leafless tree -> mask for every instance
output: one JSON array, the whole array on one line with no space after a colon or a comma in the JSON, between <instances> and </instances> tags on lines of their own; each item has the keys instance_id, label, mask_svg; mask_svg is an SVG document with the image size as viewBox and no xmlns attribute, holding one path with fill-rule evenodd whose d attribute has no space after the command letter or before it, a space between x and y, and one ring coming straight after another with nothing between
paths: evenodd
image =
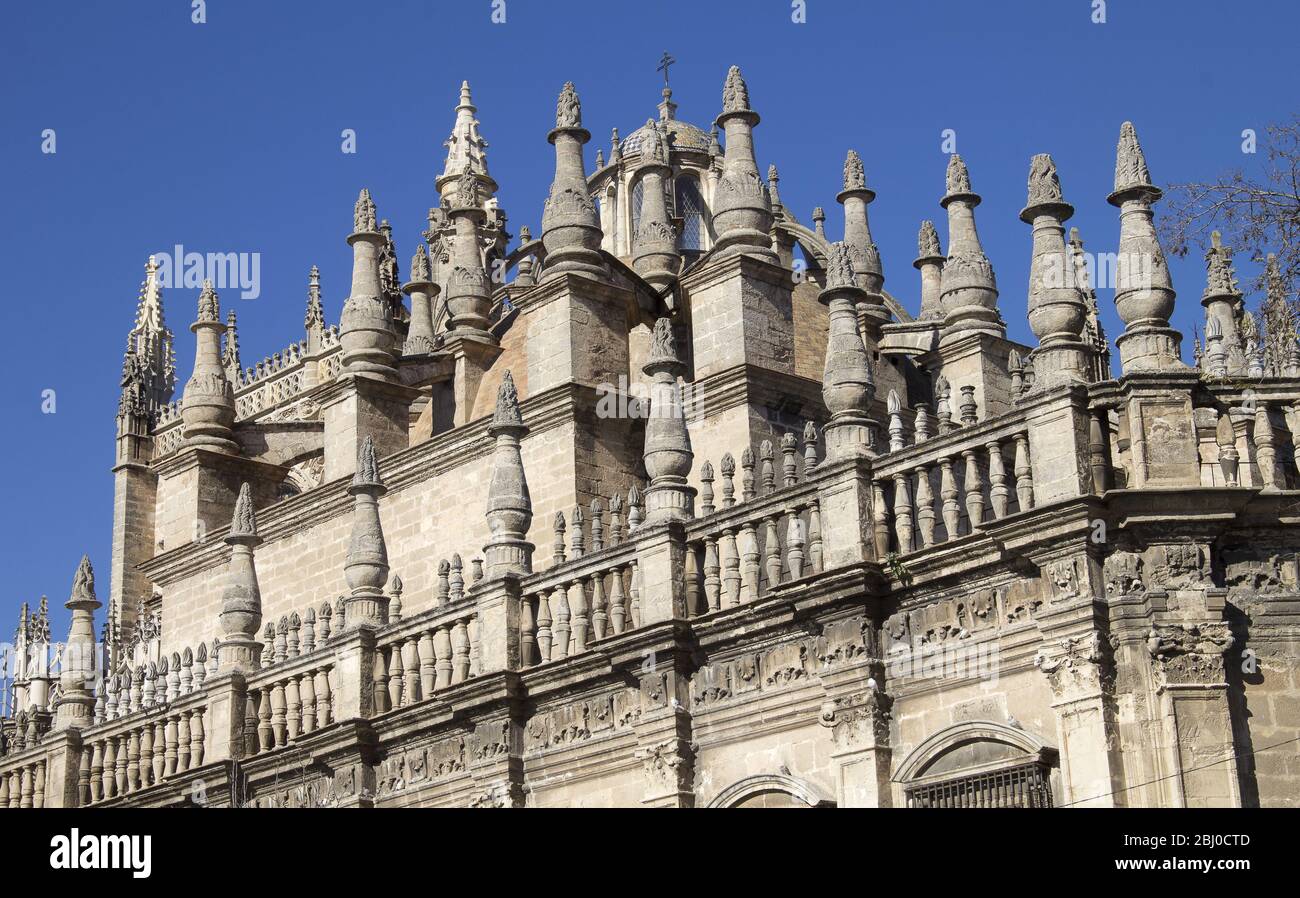
<instances>
[{"instance_id":1,"label":"leafless tree","mask_svg":"<svg viewBox=\"0 0 1300 898\"><path fill-rule=\"evenodd\" d=\"M1262 140L1263 159L1262 172L1249 174L1239 169L1208 182L1168 185L1167 198L1159 224L1166 248L1174 255L1185 256L1193 249L1204 250L1213 231L1222 231L1224 243L1256 263L1263 263L1269 253L1276 254L1278 275L1288 303L1300 312L1297 294L1300 278L1300 116L1293 116L1290 121L1269 125ZM1253 285L1257 294L1263 295L1268 287L1268 273L1262 269Z\"/></svg>"}]
</instances>

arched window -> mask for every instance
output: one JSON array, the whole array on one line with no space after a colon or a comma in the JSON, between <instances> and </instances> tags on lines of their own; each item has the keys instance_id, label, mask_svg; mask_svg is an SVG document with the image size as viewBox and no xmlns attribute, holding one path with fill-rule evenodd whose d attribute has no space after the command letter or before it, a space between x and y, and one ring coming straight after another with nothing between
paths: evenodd
<instances>
[{"instance_id":1,"label":"arched window","mask_svg":"<svg viewBox=\"0 0 1300 898\"><path fill-rule=\"evenodd\" d=\"M644 192L644 184L643 180L638 180L632 188L631 223L631 232L629 244L634 240L639 228L640 219Z\"/></svg>"},{"instance_id":2,"label":"arched window","mask_svg":"<svg viewBox=\"0 0 1300 898\"><path fill-rule=\"evenodd\" d=\"M675 212L682 222L679 240L679 250L683 252L699 252L703 250L706 225L705 219L706 211L704 202L696 179L688 176L679 176L675 183Z\"/></svg>"},{"instance_id":3,"label":"arched window","mask_svg":"<svg viewBox=\"0 0 1300 898\"><path fill-rule=\"evenodd\" d=\"M1035 736L1017 728L990 721L968 721L951 726L932 735L913 750L900 765L893 779L902 785L906 807L1006 807L1047 808L1053 805L1052 771L1057 759L1057 751Z\"/></svg>"}]
</instances>

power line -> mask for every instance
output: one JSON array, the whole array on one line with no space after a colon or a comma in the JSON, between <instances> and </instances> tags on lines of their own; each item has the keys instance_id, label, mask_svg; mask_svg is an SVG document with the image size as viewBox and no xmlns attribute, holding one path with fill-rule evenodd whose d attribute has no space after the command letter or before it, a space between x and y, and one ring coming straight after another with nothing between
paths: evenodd
<instances>
[{"instance_id":1,"label":"power line","mask_svg":"<svg viewBox=\"0 0 1300 898\"><path fill-rule=\"evenodd\" d=\"M1133 785L1120 789L1115 789L1099 795L1095 795L1091 798L1081 798L1075 802L1067 802L1060 807L1068 807L1086 802L1094 802L1101 798L1108 798L1123 792L1155 785L1166 780L1172 780L1176 776L1185 776L1189 773L1194 773L1214 766L1236 757L1236 749L1231 754L1205 764L1174 773L1144 782L1137 782ZM1300 736L1289 739L1285 739L1281 742L1275 742L1271 745L1267 745L1259 749L1253 749L1245 754L1245 758L1253 758L1262 751L1270 751L1295 742L1300 742Z\"/></svg>"}]
</instances>

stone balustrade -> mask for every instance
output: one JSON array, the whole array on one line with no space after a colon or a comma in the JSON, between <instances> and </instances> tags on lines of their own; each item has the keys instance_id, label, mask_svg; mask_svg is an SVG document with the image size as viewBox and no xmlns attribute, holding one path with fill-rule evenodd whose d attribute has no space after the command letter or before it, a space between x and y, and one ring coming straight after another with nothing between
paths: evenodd
<instances>
[{"instance_id":1,"label":"stone balustrade","mask_svg":"<svg viewBox=\"0 0 1300 898\"><path fill-rule=\"evenodd\" d=\"M247 677L244 728L244 755L252 756L284 748L302 736L327 726L335 721L335 696L338 691L334 652L323 645L311 651L288 657Z\"/></svg>"},{"instance_id":2,"label":"stone balustrade","mask_svg":"<svg viewBox=\"0 0 1300 898\"><path fill-rule=\"evenodd\" d=\"M465 597L463 583L453 584L440 573L440 584L445 583L446 592L440 591L438 605L412 617L391 624L377 634L373 673L375 713L382 713L414 704L433 697L438 690L462 683L480 673L479 621L473 600Z\"/></svg>"},{"instance_id":3,"label":"stone balustrade","mask_svg":"<svg viewBox=\"0 0 1300 898\"><path fill-rule=\"evenodd\" d=\"M823 570L822 527L816 484L810 483L773 488L761 497L745 489L740 502L732 503L729 477L723 480L723 507L715 510L710 503L703 506L710 513L688 524L685 574L687 611L692 617L756 601L784 582L790 582Z\"/></svg>"},{"instance_id":4,"label":"stone balustrade","mask_svg":"<svg viewBox=\"0 0 1300 898\"><path fill-rule=\"evenodd\" d=\"M46 806L46 763L43 756L19 758L13 765L0 772L0 808L42 808Z\"/></svg>"},{"instance_id":5,"label":"stone balustrade","mask_svg":"<svg viewBox=\"0 0 1300 898\"><path fill-rule=\"evenodd\" d=\"M208 701L200 683L191 693L168 699L166 693L151 694L146 704L143 696L135 700L140 705L83 731L78 771L77 795L80 805L90 805L122 797L166 782L177 775L204 765L207 753ZM137 693L134 681L130 692Z\"/></svg>"},{"instance_id":6,"label":"stone balustrade","mask_svg":"<svg viewBox=\"0 0 1300 898\"><path fill-rule=\"evenodd\" d=\"M589 649L592 644L640 625L640 589L637 569L635 541L620 541L586 553L581 547L566 560L561 555L552 567L523 581L520 587L521 597L520 632L522 666L530 667L573 656Z\"/></svg>"}]
</instances>

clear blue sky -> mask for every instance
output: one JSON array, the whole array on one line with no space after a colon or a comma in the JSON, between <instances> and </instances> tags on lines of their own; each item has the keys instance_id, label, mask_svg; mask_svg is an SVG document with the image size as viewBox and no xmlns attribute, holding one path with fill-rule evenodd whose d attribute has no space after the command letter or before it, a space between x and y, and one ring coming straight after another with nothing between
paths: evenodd
<instances>
[{"instance_id":1,"label":"clear blue sky","mask_svg":"<svg viewBox=\"0 0 1300 898\"><path fill-rule=\"evenodd\" d=\"M1300 30L1300 3L1109 0L1106 25L1091 23L1091 0L900 0L844 3L808 0L806 25L792 24L789 0L658 0L638 3L507 0L505 25L491 24L491 0L351 3L209 0L206 25L192 24L189 0L133 0L114 3L11 3L0 39L0 156L6 211L0 217L3 275L5 471L0 639L11 636L19 603L50 595L57 639L66 635L64 603L81 553L91 554L101 598L108 596L114 424L121 356L147 254L181 243L194 250L261 253L261 298L221 297L239 311L242 357L247 364L301 337L308 267L320 265L328 320L336 323L351 271L346 237L358 188L368 186L394 229L403 270L425 221L462 78L470 80L511 231L538 224L554 158L545 138L562 82L575 81L594 140L587 163L617 125L625 135L654 112L661 82L655 64L666 49L679 60L671 71L679 117L706 126L719 111L726 68L741 64L762 122L756 135L760 166L779 164L782 198L807 223L812 206L827 207L832 236L840 230L835 198L846 148L858 148L878 198L870 212L890 291L916 307L915 236L921 218L942 219L942 129L952 128L984 202L976 214L1013 337L1029 340L1024 314L1030 235L1018 218L1031 154L1051 151L1089 250L1113 251L1119 234L1116 211L1106 203L1120 121L1135 121L1157 184L1203 177L1246 163L1239 134L1296 112L1295 36ZM176 289L165 298L182 384L192 368L195 291ZM1172 264L1180 301L1175 323L1187 334L1200 315L1203 263L1193 258ZM1101 297L1109 335L1120 331L1108 290ZM357 130L358 153L339 152L343 128ZM57 154L41 154L41 132L57 133ZM45 389L56 390L56 414L40 411Z\"/></svg>"}]
</instances>

